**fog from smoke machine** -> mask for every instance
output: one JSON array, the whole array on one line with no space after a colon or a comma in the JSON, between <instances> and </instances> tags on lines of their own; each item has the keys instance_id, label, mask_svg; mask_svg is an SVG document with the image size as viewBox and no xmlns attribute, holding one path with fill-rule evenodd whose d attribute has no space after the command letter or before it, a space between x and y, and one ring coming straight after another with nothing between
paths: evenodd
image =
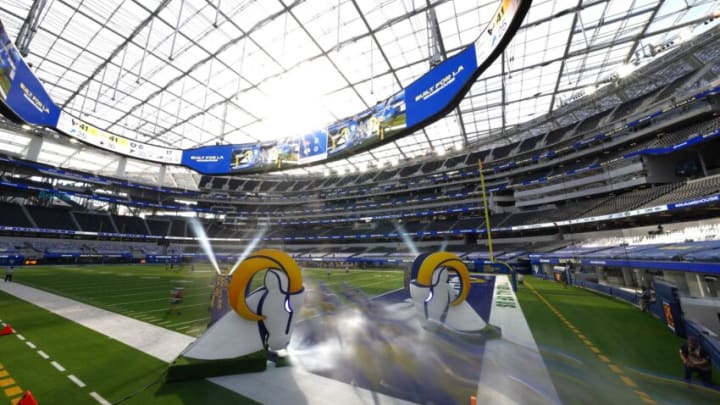
<instances>
[{"instance_id":1,"label":"fog from smoke machine","mask_svg":"<svg viewBox=\"0 0 720 405\"><path fill-rule=\"evenodd\" d=\"M404 227L399 223L394 223L395 228L401 237L406 246L410 251L415 258L420 254L415 245L411 237L407 233Z\"/></svg>"},{"instance_id":2,"label":"fog from smoke machine","mask_svg":"<svg viewBox=\"0 0 720 405\"><path fill-rule=\"evenodd\" d=\"M193 217L188 221L192 230L201 246L208 259L217 273L217 275L221 273L214 253L210 244L210 242L204 229L201 222L197 218Z\"/></svg>"},{"instance_id":3,"label":"fog from smoke machine","mask_svg":"<svg viewBox=\"0 0 720 405\"><path fill-rule=\"evenodd\" d=\"M263 227L259 229L257 234L253 238L250 242L245 248L242 253L233 266L228 274L232 275L236 270L242 261L250 255L253 251L257 245L262 239L267 231L267 227Z\"/></svg>"}]
</instances>

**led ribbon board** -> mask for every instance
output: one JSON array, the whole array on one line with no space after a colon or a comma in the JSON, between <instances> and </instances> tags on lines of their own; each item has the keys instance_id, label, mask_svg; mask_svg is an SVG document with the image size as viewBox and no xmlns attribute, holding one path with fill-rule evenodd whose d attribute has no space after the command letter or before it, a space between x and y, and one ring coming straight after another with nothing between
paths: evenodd
<instances>
[{"instance_id":1,"label":"led ribbon board","mask_svg":"<svg viewBox=\"0 0 720 405\"><path fill-rule=\"evenodd\" d=\"M134 158L165 164L182 165L204 174L259 173L301 166L323 161L332 161L373 148L407 135L441 118L457 106L475 81L503 51L518 29L531 4L532 0L503 0L479 38L458 53L435 67L400 91L370 108L310 133L265 143L207 146L186 150L168 148L141 142L106 132L60 110L52 101L38 80L29 69L8 37L0 22L0 101L14 117L29 123L53 128L64 134L96 147Z\"/></svg>"},{"instance_id":2,"label":"led ribbon board","mask_svg":"<svg viewBox=\"0 0 720 405\"><path fill-rule=\"evenodd\" d=\"M30 124L53 127L57 124L60 109L52 101L42 85L25 62L15 46L10 40L4 26L0 20L0 101L3 106L3 111L12 119L17 121L19 119Z\"/></svg>"}]
</instances>

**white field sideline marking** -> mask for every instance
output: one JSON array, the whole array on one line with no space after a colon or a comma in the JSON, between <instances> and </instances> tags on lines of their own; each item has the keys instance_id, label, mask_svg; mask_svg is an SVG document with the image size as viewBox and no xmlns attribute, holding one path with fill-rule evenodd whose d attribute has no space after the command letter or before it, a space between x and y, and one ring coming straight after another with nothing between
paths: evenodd
<instances>
[{"instance_id":1,"label":"white field sideline marking","mask_svg":"<svg viewBox=\"0 0 720 405\"><path fill-rule=\"evenodd\" d=\"M69 374L68 378L79 387L82 388L86 387L85 383L73 374ZM98 402L102 405L112 405L112 404L93 391L90 395ZM56 361L50 361L50 364L55 368L61 373L66 371L66 369ZM33 349L37 348L35 344L28 340L27 341L23 335L17 334L16 336L20 337L24 342L25 340L26 345ZM43 359L47 360L51 357L43 351L38 349L37 352Z\"/></svg>"},{"instance_id":2,"label":"white field sideline marking","mask_svg":"<svg viewBox=\"0 0 720 405\"><path fill-rule=\"evenodd\" d=\"M71 374L69 376L68 374L68 378L81 388L85 387L86 385L84 382L75 376Z\"/></svg>"},{"instance_id":3,"label":"white field sideline marking","mask_svg":"<svg viewBox=\"0 0 720 405\"><path fill-rule=\"evenodd\" d=\"M24 341L26 340L24 336L20 334L18 334L16 335L19 340Z\"/></svg>"},{"instance_id":4,"label":"white field sideline marking","mask_svg":"<svg viewBox=\"0 0 720 405\"><path fill-rule=\"evenodd\" d=\"M108 401L106 400L96 392L91 392L89 395L95 399L96 401L102 405L113 405Z\"/></svg>"}]
</instances>

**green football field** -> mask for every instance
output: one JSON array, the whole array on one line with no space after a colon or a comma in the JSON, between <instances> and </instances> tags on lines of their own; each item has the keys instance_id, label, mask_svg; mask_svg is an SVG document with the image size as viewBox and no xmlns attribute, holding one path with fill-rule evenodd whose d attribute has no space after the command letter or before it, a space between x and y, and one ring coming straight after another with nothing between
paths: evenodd
<instances>
[{"instance_id":1,"label":"green football field","mask_svg":"<svg viewBox=\"0 0 720 405\"><path fill-rule=\"evenodd\" d=\"M720 404L720 392L696 385L688 386L682 381L683 369L677 352L684 340L674 335L657 319L622 301L576 287L562 288L559 283L526 277L525 286L521 285L518 292L518 299L561 399L566 403L619 404L623 403L694 404ZM716 367L714 378L715 385L720 383ZM551 307L564 318L559 317Z\"/></svg>"},{"instance_id":2,"label":"green football field","mask_svg":"<svg viewBox=\"0 0 720 405\"><path fill-rule=\"evenodd\" d=\"M167 365L161 361L100 334L0 291L0 320L9 324L26 340L20 340L16 335L0 336L0 391L10 388L31 391L40 404L98 404L89 393L95 392L111 403L136 404L157 404L254 403L244 397L204 380L171 384L161 384ZM163 265L88 265L84 266L42 266L21 268L14 275L14 281L190 335L200 335L208 322L208 306L215 272L208 266L197 266L193 273L187 265L182 271L167 271ZM314 281L322 281L332 289L338 289L348 284L374 295L402 287L401 271L344 270L302 269L306 285L312 285ZM170 289L177 286L185 287L186 295L179 313L167 314ZM0 403L10 403L10 398L18 398L14 391L9 391L10 395L0 395ZM82 388L70 379L70 374L86 385ZM66 370L61 373L50 361L55 361ZM37 353L39 349L50 358L46 360ZM256 277L254 284L261 282L261 277ZM28 347L30 341L36 348Z\"/></svg>"},{"instance_id":3,"label":"green football field","mask_svg":"<svg viewBox=\"0 0 720 405\"><path fill-rule=\"evenodd\" d=\"M638 403L707 404L720 403L720 394L697 386L689 387L679 381L682 371L676 351L682 341L667 331L659 321L620 301L576 288L563 289L556 283L529 278L517 293L520 303L563 403ZM32 390L40 404L68 403L79 404L97 404L89 393L96 392L112 403L142 404L253 403L247 399L206 381L162 385L161 381L166 367L165 363L100 334L6 294L0 292L0 320L11 324L26 340L13 336L0 337L0 376L4 370L8 373L0 382L12 379L16 387ZM190 335L200 335L208 321L208 305L214 273L209 267L198 266L193 273L188 267L178 272L165 270L165 265L43 266L22 268L15 273L15 281ZM402 287L402 271L302 269L307 287L313 289L320 281L336 291L348 285L358 288L373 296ZM179 314L167 314L169 290L177 286L185 286L187 294ZM583 342L553 310L551 306L599 350L621 373L616 372ZM56 361L67 370L62 373L49 362ZM84 383L83 388L69 378L70 373ZM0 404L10 402L0 393ZM42 358L37 350L42 350L50 359ZM635 387L630 386L620 377L626 377ZM28 341L38 348L28 347Z\"/></svg>"},{"instance_id":4,"label":"green football field","mask_svg":"<svg viewBox=\"0 0 720 405\"><path fill-rule=\"evenodd\" d=\"M166 270L165 265L137 265L43 266L22 268L14 277L17 282L37 288L172 330L197 337L204 331L209 319L209 307L215 273L210 266L197 265L194 272L188 267ZM303 269L303 275L308 285L319 280L332 289L338 289L347 284L356 287L373 296L402 287L402 271L349 270ZM182 287L186 289L183 302L177 309L168 314L170 291L175 287ZM258 286L262 281L262 277L255 276L253 284ZM308 315L313 312L308 308Z\"/></svg>"}]
</instances>

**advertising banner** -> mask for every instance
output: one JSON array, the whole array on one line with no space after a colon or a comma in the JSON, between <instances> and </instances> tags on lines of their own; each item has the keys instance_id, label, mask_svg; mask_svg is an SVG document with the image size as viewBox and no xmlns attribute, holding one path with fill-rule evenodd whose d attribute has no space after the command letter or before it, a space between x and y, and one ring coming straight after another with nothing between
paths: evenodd
<instances>
[{"instance_id":1,"label":"advertising banner","mask_svg":"<svg viewBox=\"0 0 720 405\"><path fill-rule=\"evenodd\" d=\"M10 40L4 27L0 21L0 99L21 119L29 124L48 126L56 126L60 110L52 101L40 82L35 76L22 58L14 44Z\"/></svg>"},{"instance_id":2,"label":"advertising banner","mask_svg":"<svg viewBox=\"0 0 720 405\"><path fill-rule=\"evenodd\" d=\"M347 155L364 147L386 141L402 134L407 127L406 114L405 91L401 91L373 107L353 116L330 125L327 130L328 136L328 144L327 148L328 156L332 156L340 154Z\"/></svg>"},{"instance_id":3,"label":"advertising banner","mask_svg":"<svg viewBox=\"0 0 720 405\"><path fill-rule=\"evenodd\" d=\"M107 132L64 112L61 112L57 124L57 129L65 134L69 136L96 147L118 153L130 157L166 164L180 164L182 159L182 149L172 149L140 142Z\"/></svg>"},{"instance_id":4,"label":"advertising banner","mask_svg":"<svg viewBox=\"0 0 720 405\"><path fill-rule=\"evenodd\" d=\"M299 139L298 162L303 163L307 163L324 159L327 157L328 135L327 130L322 130L303 136Z\"/></svg>"},{"instance_id":5,"label":"advertising banner","mask_svg":"<svg viewBox=\"0 0 720 405\"><path fill-rule=\"evenodd\" d=\"M529 7L528 1L518 0L503 0L495 15L486 28L485 33L478 38L475 43L477 66L482 68L488 61L492 61L492 52L497 48L501 46L502 39L507 33L521 6Z\"/></svg>"},{"instance_id":6,"label":"advertising banner","mask_svg":"<svg viewBox=\"0 0 720 405\"><path fill-rule=\"evenodd\" d=\"M463 88L470 80L477 67L476 63L475 48L470 46L458 54L438 65L407 87L405 91L407 107L407 125L411 127L431 118L445 109L460 95Z\"/></svg>"},{"instance_id":7,"label":"advertising banner","mask_svg":"<svg viewBox=\"0 0 720 405\"><path fill-rule=\"evenodd\" d=\"M221 173L226 173L231 171L231 167L240 168L246 167L253 161L255 152L255 145L238 145L234 146L226 145L220 146L209 146L186 150L183 151L181 164L185 166L204 174Z\"/></svg>"},{"instance_id":8,"label":"advertising banner","mask_svg":"<svg viewBox=\"0 0 720 405\"><path fill-rule=\"evenodd\" d=\"M671 305L667 302L663 301L663 309L665 316L665 320L668 327L671 331L675 332L675 323L673 318Z\"/></svg>"},{"instance_id":9,"label":"advertising banner","mask_svg":"<svg viewBox=\"0 0 720 405\"><path fill-rule=\"evenodd\" d=\"M358 114L345 118L318 131L300 136L250 145L226 145L206 146L188 150L175 149L152 145L106 132L60 110L52 101L41 84L25 63L0 23L0 99L17 116L28 123L53 127L65 134L93 146L129 157L165 164L181 165L205 174L258 173L342 158L383 144L406 135L437 120L457 105L469 89L471 84L500 54L517 30L531 4L531 0L501 0L499 6L479 38L457 54L436 66L402 90Z\"/></svg>"},{"instance_id":10,"label":"advertising banner","mask_svg":"<svg viewBox=\"0 0 720 405\"><path fill-rule=\"evenodd\" d=\"M261 171L275 168L283 162L293 162L297 163L298 155L296 150L298 146L297 142L284 141L281 143L226 145L208 146L182 151L181 164L192 169L204 174L226 174L238 172Z\"/></svg>"}]
</instances>

